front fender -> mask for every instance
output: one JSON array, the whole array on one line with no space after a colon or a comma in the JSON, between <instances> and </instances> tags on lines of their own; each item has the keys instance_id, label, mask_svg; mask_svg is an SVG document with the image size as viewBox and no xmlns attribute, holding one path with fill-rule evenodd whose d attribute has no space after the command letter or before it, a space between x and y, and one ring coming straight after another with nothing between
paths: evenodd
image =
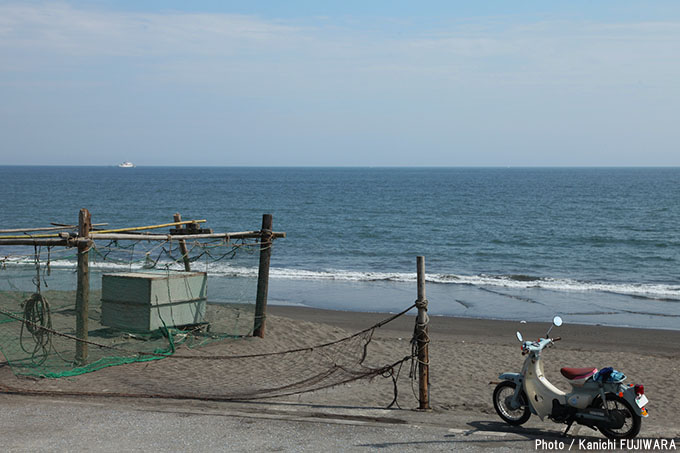
<instances>
[{"instance_id":1,"label":"front fender","mask_svg":"<svg viewBox=\"0 0 680 453\"><path fill-rule=\"evenodd\" d=\"M519 373L504 373L499 375L499 379L513 382L515 385L515 392L512 399L511 406L512 408L516 408L521 407L521 403L520 396L524 392L523 383L523 376ZM526 397L529 407L532 413L536 413L530 401Z\"/></svg>"},{"instance_id":2,"label":"front fender","mask_svg":"<svg viewBox=\"0 0 680 453\"><path fill-rule=\"evenodd\" d=\"M514 382L517 386L517 388L522 388L522 377L520 373L503 373L499 375L499 379L504 380L506 380Z\"/></svg>"}]
</instances>

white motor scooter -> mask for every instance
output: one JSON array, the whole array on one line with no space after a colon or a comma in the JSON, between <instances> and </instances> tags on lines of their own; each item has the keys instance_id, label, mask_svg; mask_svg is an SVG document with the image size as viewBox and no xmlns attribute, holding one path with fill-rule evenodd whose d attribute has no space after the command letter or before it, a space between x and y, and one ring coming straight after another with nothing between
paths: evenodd
<instances>
[{"instance_id":1,"label":"white motor scooter","mask_svg":"<svg viewBox=\"0 0 680 453\"><path fill-rule=\"evenodd\" d=\"M565 393L550 383L544 375L541 354L544 348L551 346L561 338L550 338L549 334L553 327L562 325L562 319L557 315L545 337L534 341L524 341L520 332L515 335L522 344L521 350L523 355L527 355L521 373L503 373L498 377L503 381L497 385L493 394L494 407L501 418L510 425L521 425L529 419L532 413L538 415L542 421L546 416L555 422L567 424L565 436L574 422L598 430L611 439L632 439L640 432L641 418L648 416L645 406L648 402L642 385L623 385L624 375L609 368L598 372L597 368L561 368L561 374L568 379L572 387L571 392Z\"/></svg>"}]
</instances>

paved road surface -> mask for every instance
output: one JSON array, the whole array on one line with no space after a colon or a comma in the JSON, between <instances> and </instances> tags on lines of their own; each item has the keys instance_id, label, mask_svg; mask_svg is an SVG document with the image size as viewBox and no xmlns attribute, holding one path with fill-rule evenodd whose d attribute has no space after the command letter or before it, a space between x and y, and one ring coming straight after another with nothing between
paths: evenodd
<instances>
[{"instance_id":1,"label":"paved road surface","mask_svg":"<svg viewBox=\"0 0 680 453\"><path fill-rule=\"evenodd\" d=\"M449 411L425 413L407 410L362 409L305 405L277 402L255 403L221 403L194 401L66 398L0 395L0 437L3 451L89 451L116 452L129 451L274 452L326 452L345 451L349 452L472 451L535 451L536 440L571 442L572 438L560 439L558 425L533 421L525 428L510 428L490 416L453 414ZM592 441L603 440L587 428L582 428L576 439L586 436ZM645 435L678 436L678 432L671 433L657 432L647 429Z\"/></svg>"}]
</instances>

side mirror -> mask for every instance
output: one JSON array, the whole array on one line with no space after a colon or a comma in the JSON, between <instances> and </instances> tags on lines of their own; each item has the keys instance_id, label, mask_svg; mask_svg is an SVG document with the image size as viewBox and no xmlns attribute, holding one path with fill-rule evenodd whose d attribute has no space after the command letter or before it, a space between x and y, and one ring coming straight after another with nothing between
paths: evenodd
<instances>
[{"instance_id":1,"label":"side mirror","mask_svg":"<svg viewBox=\"0 0 680 453\"><path fill-rule=\"evenodd\" d=\"M523 342L523 338L522 334L518 331L516 332L516 336L519 342Z\"/></svg>"},{"instance_id":2,"label":"side mirror","mask_svg":"<svg viewBox=\"0 0 680 453\"><path fill-rule=\"evenodd\" d=\"M546 338L549 338L550 333L553 327L557 326L558 327L562 325L562 320L560 316L555 316L553 319L552 324L548 330L546 334Z\"/></svg>"}]
</instances>

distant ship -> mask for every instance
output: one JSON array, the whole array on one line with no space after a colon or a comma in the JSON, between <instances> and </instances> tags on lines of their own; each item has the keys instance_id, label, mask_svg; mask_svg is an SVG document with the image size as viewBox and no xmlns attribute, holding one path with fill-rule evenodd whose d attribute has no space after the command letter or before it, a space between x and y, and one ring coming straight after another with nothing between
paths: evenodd
<instances>
[{"instance_id":1,"label":"distant ship","mask_svg":"<svg viewBox=\"0 0 680 453\"><path fill-rule=\"evenodd\" d=\"M126 161L118 165L119 168L134 168L135 166L132 162Z\"/></svg>"}]
</instances>

